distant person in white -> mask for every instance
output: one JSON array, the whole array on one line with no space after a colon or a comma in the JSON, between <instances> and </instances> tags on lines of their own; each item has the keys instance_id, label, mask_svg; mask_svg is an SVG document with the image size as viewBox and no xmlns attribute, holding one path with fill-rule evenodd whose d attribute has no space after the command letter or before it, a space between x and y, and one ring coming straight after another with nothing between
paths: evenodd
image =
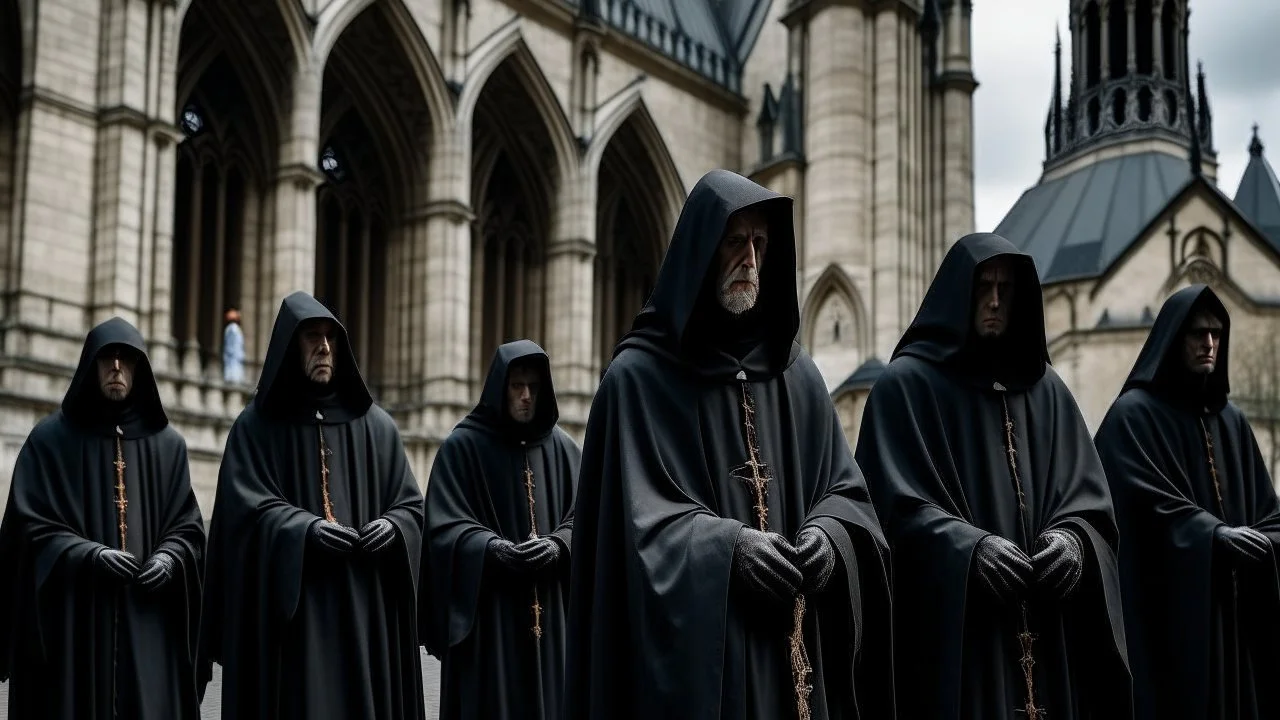
<instances>
[{"instance_id":1,"label":"distant person in white","mask_svg":"<svg viewBox=\"0 0 1280 720\"><path fill-rule=\"evenodd\" d=\"M239 324L240 314L236 308L226 310L222 352L223 354L223 370L224 382L231 384L244 384L244 360L245 354L243 333Z\"/></svg>"}]
</instances>

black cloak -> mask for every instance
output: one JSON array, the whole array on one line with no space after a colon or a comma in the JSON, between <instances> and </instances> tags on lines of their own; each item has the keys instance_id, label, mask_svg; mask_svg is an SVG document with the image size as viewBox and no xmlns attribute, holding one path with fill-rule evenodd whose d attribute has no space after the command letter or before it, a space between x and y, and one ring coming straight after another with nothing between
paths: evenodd
<instances>
[{"instance_id":1,"label":"black cloak","mask_svg":"<svg viewBox=\"0 0 1280 720\"><path fill-rule=\"evenodd\" d=\"M194 661L205 544L202 516L191 487L186 443L166 418L141 334L122 318L112 318L89 332L72 382L59 410L42 420L30 433L18 456L0 538L0 679L9 678L9 719L14 720L104 720L115 717L157 720L199 717ZM94 553L103 547L120 549L116 486L116 437L120 437L127 502L125 548L143 564L161 547L177 561L170 581L153 592L102 577L94 566ZM101 393L96 363L99 353L110 346L127 346L138 353L131 392L124 402L111 402Z\"/></svg>"},{"instance_id":2,"label":"black cloak","mask_svg":"<svg viewBox=\"0 0 1280 720\"><path fill-rule=\"evenodd\" d=\"M756 526L751 490L737 475L749 457L743 433L742 385L750 386L762 460L772 469L767 498L769 528L794 542L802 526L817 525L831 538L837 555L836 571L825 590L808 597L804 639L813 669L812 718L893 718L887 550L863 477L854 462L821 375L795 341L799 323L791 201L733 173L717 169L700 179L685 205L650 300L618 347L594 399L586 431L576 507L566 679L567 718L718 718L774 720L796 716L789 655L790 608L766 608L748 599L731 575L735 541L743 525ZM715 298L717 249L731 213L750 207L768 214L770 243L760 270L760 299L744 321L729 321Z\"/></svg>"},{"instance_id":3,"label":"black cloak","mask_svg":"<svg viewBox=\"0 0 1280 720\"><path fill-rule=\"evenodd\" d=\"M561 720L573 499L580 457L578 445L556 425L559 415L547 354L534 342L522 339L497 348L478 405L452 432L437 452L426 491L425 571L422 591L424 644L432 654L442 659L440 717L444 719L496 720L511 719ZM526 461L533 475L534 509L538 534L556 538L562 552L556 566L533 578L518 578L484 561L488 543L497 536L518 544L530 537L529 505L525 479ZM531 362L542 372L534 419L525 425L512 422L505 399L509 367L518 361ZM541 612L542 637L536 640L531 629L535 585Z\"/></svg>"},{"instance_id":4,"label":"black cloak","mask_svg":"<svg viewBox=\"0 0 1280 720\"><path fill-rule=\"evenodd\" d=\"M424 714L417 635L416 587L421 546L422 499L394 420L373 402L356 365L345 330L318 301L298 291L284 299L275 324L256 395L231 427L221 467L210 531L209 575L201 640L206 683L209 660L223 665L223 716L239 720L421 718ZM319 434L324 433L331 503L338 521L357 530L380 516L394 523L399 537L390 549L372 556L357 549L347 558L314 548L308 540L309 527L323 516ZM323 390L303 374L296 332L303 320L327 318L337 327L335 376Z\"/></svg>"},{"instance_id":5,"label":"black cloak","mask_svg":"<svg viewBox=\"0 0 1280 720\"><path fill-rule=\"evenodd\" d=\"M1259 566L1240 568L1233 579L1230 560L1214 549L1214 531L1219 525L1250 526L1280 542L1280 505L1252 431L1243 413L1227 399L1230 317L1213 291L1200 284L1178 291L1166 301L1120 395L1104 419L1095 438L1115 499L1121 534L1120 555L1126 623L1134 671L1137 714L1142 719L1244 720L1280 717L1280 599L1275 554ZM1186 322L1201 308L1212 311L1224 324L1215 370L1207 377L1193 377L1182 363L1181 344ZM1223 502L1218 506L1205 433L1212 437L1212 458Z\"/></svg>"},{"instance_id":6,"label":"black cloak","mask_svg":"<svg viewBox=\"0 0 1280 720\"><path fill-rule=\"evenodd\" d=\"M1018 607L1002 608L978 584L972 569L977 541L993 533L1017 543L1031 556L1033 542L1046 530L1064 526L1076 532L1083 545L1085 573L1065 603L1034 596L1027 603L1034 644L1036 701L1052 720L1087 718L1114 720L1131 717L1131 683L1127 666L1116 563L1116 529L1106 478L1073 396L1047 362L1041 292L1033 260L998 235L978 234L961 238L946 255L918 313L867 399L856 452L893 549L897 678L904 717L937 720L1013 720L1021 717L1026 695L1016 634L1022 629ZM978 264L1001 255L1015 263L1015 288L1009 328L996 347L984 347L971 331L975 275ZM1003 399L1012 421L1018 478L1025 494L1027 530L1019 519L1018 500L1007 457Z\"/></svg>"}]
</instances>

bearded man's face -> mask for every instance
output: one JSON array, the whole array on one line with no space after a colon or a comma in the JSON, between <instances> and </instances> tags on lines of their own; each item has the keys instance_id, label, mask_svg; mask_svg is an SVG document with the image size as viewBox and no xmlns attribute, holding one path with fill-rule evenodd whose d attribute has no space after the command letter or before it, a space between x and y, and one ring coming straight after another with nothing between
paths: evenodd
<instances>
[{"instance_id":1,"label":"bearded man's face","mask_svg":"<svg viewBox=\"0 0 1280 720\"><path fill-rule=\"evenodd\" d=\"M760 270L768 245L768 222L764 214L755 210L746 210L733 214L730 218L718 249L718 298L721 306L734 315L741 315L754 307L759 295L760 285Z\"/></svg>"}]
</instances>

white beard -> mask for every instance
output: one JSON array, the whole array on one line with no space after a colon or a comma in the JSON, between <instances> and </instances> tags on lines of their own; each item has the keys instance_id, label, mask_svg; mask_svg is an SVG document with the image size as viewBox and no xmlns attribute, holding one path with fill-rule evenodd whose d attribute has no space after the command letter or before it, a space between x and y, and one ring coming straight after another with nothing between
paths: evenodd
<instances>
[{"instance_id":1,"label":"white beard","mask_svg":"<svg viewBox=\"0 0 1280 720\"><path fill-rule=\"evenodd\" d=\"M719 296L719 301L725 310L734 315L742 315L753 308L758 298L758 271L754 268L746 268L740 267L722 281ZM733 288L733 284L744 280L751 284L748 288L739 290Z\"/></svg>"}]
</instances>

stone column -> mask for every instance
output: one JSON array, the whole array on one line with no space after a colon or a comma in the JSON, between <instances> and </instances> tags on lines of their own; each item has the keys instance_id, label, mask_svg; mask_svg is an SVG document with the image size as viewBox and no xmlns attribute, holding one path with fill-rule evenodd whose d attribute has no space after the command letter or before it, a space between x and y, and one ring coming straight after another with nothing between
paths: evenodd
<instances>
[{"instance_id":1,"label":"stone column","mask_svg":"<svg viewBox=\"0 0 1280 720\"><path fill-rule=\"evenodd\" d=\"M1136 0L1125 0L1126 6L1127 40L1127 71L1130 76L1136 74L1136 18L1135 14L1136 10Z\"/></svg>"},{"instance_id":2,"label":"stone column","mask_svg":"<svg viewBox=\"0 0 1280 720\"><path fill-rule=\"evenodd\" d=\"M1163 53L1162 18L1163 2L1153 2L1152 9L1152 28L1153 76L1158 77L1163 77Z\"/></svg>"},{"instance_id":3,"label":"stone column","mask_svg":"<svg viewBox=\"0 0 1280 720\"><path fill-rule=\"evenodd\" d=\"M549 354L561 412L561 421L573 432L579 431L585 424L592 396L598 383L593 340L593 319L594 259L596 251L597 176L588 177L579 169L572 178L561 178L552 233L546 252L545 348Z\"/></svg>"},{"instance_id":4,"label":"stone column","mask_svg":"<svg viewBox=\"0 0 1280 720\"><path fill-rule=\"evenodd\" d=\"M903 244L902 203L900 182L903 159L899 128L904 117L899 90L902 77L898 10L890 8L875 15L873 67L873 162L871 260L870 292L873 345L881 357L888 357L902 332L903 294L900 282Z\"/></svg>"},{"instance_id":5,"label":"stone column","mask_svg":"<svg viewBox=\"0 0 1280 720\"><path fill-rule=\"evenodd\" d=\"M1109 25L1110 13L1110 2L1118 2L1122 0L1099 0L1100 37L1099 42L1100 46L1099 51L1100 61L1099 84L1105 84L1110 76L1109 64L1110 52L1110 29Z\"/></svg>"},{"instance_id":6,"label":"stone column","mask_svg":"<svg viewBox=\"0 0 1280 720\"><path fill-rule=\"evenodd\" d=\"M323 68L312 63L295 69L292 78L292 101L287 111L287 128L280 150L280 159L274 195L275 205L271 263L272 271L265 300L275 309L283 298L297 290L314 292L316 241L316 189L325 178L318 168L318 143L321 93L320 78Z\"/></svg>"}]
</instances>

